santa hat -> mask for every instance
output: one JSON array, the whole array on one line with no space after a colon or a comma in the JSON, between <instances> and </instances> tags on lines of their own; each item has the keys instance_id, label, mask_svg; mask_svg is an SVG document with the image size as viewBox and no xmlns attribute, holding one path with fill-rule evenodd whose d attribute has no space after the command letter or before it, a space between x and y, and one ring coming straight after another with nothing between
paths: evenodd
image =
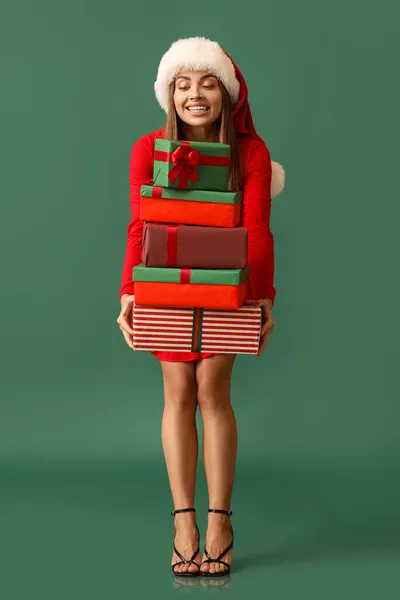
<instances>
[{"instance_id":1,"label":"santa hat","mask_svg":"<svg viewBox=\"0 0 400 600\"><path fill-rule=\"evenodd\" d=\"M201 37L182 38L174 42L162 57L158 69L157 78L154 84L155 95L161 107L168 112L169 87L178 73L186 70L191 71L201 71L206 70L212 73L222 82L228 93L234 106L233 115L236 132L241 135L245 135L261 140L255 129L248 100L248 90L246 82L240 70L233 60L222 48L217 42ZM285 181L285 174L283 166L271 160L272 170L271 193L272 198L279 194L283 190Z\"/></svg>"},{"instance_id":2,"label":"santa hat","mask_svg":"<svg viewBox=\"0 0 400 600\"><path fill-rule=\"evenodd\" d=\"M236 77L234 66L230 59L218 43L202 37L192 37L177 40L171 46L167 52L163 55L159 65L157 76L154 86L156 97L162 108L167 112L168 108L168 98L169 86L179 72L186 70L193 71L201 71L206 70L214 74L224 85L233 103L236 104L239 98L240 84Z\"/></svg>"}]
</instances>

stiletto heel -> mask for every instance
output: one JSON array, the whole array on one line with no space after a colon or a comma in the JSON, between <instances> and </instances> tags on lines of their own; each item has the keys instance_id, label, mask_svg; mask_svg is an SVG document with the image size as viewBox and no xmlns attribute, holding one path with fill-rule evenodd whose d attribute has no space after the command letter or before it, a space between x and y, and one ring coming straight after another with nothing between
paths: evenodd
<instances>
[{"instance_id":1,"label":"stiletto heel","mask_svg":"<svg viewBox=\"0 0 400 600\"><path fill-rule=\"evenodd\" d=\"M194 561L195 556L200 553L199 545L200 541L200 536L199 529L196 522L196 526L198 537L198 545L197 549L194 553L190 559L186 559L177 549L175 545L176 528L174 526L174 537L173 548L175 553L181 560L177 562L172 565L172 570L175 576L192 577L200 575L200 565ZM181 564L193 564L197 566L198 570L194 572L190 571L184 572L175 572L175 567ZM178 509L171 511L171 515L174 516L178 513L189 512L195 512L195 508L185 508L183 509Z\"/></svg>"},{"instance_id":2,"label":"stiletto heel","mask_svg":"<svg viewBox=\"0 0 400 600\"><path fill-rule=\"evenodd\" d=\"M230 527L232 537L232 541L216 558L212 558L207 551L206 547L204 547L204 552L207 557L207 559L202 562L200 566L206 563L217 563L225 565L227 568L223 571L211 573L209 571L205 572L200 570L200 575L208 577L216 577L225 576L229 574L231 570L231 565L221 559L227 552L233 548L233 544L234 540L233 529L231 525ZM209 509L208 512L211 512L225 514L229 516L233 514L231 510L214 509Z\"/></svg>"}]
</instances>

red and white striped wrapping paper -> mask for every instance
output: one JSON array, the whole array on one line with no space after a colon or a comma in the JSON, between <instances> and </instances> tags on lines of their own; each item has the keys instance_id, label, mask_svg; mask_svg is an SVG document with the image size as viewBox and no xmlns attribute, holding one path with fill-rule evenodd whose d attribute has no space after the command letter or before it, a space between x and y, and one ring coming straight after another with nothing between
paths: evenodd
<instances>
[{"instance_id":1,"label":"red and white striped wrapping paper","mask_svg":"<svg viewBox=\"0 0 400 600\"><path fill-rule=\"evenodd\" d=\"M228 311L224 310L191 308L169 308L145 306L133 304L133 348L137 350L150 351L199 352L246 354L258 354L261 325L261 308L257 306L243 306L239 309Z\"/></svg>"}]
</instances>

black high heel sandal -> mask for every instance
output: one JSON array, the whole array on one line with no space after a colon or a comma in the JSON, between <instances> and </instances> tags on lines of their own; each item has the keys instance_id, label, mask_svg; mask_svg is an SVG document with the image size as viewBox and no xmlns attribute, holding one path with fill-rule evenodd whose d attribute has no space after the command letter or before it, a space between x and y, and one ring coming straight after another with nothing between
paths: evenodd
<instances>
[{"instance_id":1,"label":"black high heel sandal","mask_svg":"<svg viewBox=\"0 0 400 600\"><path fill-rule=\"evenodd\" d=\"M199 545L200 539L200 535L198 527L196 523L196 527L198 535L198 545L197 549L192 556L191 559L187 559L176 549L175 542L176 529L174 526L174 539L173 548L175 553L181 560L177 562L172 565L172 571L175 576L188 577L192 577L200 575L200 565L194 561L195 556L200 553ZM190 572L192 571L182 572L176 572L175 567L182 564L193 564L198 567L198 571ZM171 511L171 515L174 516L178 513L187 512L195 512L195 508L185 508L183 509L178 509Z\"/></svg>"},{"instance_id":2,"label":"black high heel sandal","mask_svg":"<svg viewBox=\"0 0 400 600\"><path fill-rule=\"evenodd\" d=\"M207 557L207 559L202 562L200 566L206 563L217 563L225 565L227 568L223 571L211 573L209 572L200 571L201 576L212 577L218 577L225 576L229 574L231 569L231 565L221 559L227 552L233 548L233 544L234 540L233 529L231 525L230 528L232 536L232 541L216 558L212 558L209 554L206 548L204 546L204 552ZM225 514L229 516L233 514L231 510L209 509L208 512L211 512Z\"/></svg>"}]
</instances>

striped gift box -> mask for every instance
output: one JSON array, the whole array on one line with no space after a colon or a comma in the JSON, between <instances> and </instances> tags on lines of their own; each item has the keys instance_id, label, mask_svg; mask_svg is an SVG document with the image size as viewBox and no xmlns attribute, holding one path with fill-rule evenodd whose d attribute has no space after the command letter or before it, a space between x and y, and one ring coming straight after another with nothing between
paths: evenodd
<instances>
[{"instance_id":1,"label":"striped gift box","mask_svg":"<svg viewBox=\"0 0 400 600\"><path fill-rule=\"evenodd\" d=\"M261 324L261 308L257 306L243 306L237 310L227 311L212 309L190 308L169 308L145 306L133 304L133 346L135 350L152 351L200 352L246 354L258 354Z\"/></svg>"}]
</instances>

